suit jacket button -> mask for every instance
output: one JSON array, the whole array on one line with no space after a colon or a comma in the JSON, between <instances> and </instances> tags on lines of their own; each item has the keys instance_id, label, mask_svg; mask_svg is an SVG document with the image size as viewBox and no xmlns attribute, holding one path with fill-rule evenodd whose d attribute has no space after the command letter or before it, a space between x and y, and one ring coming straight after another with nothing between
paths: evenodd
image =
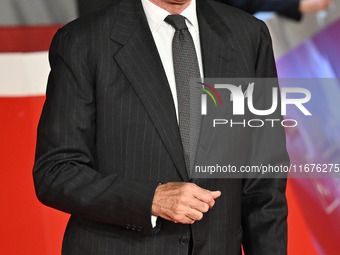
<instances>
[{"instance_id":1,"label":"suit jacket button","mask_svg":"<svg viewBox=\"0 0 340 255\"><path fill-rule=\"evenodd\" d=\"M128 224L127 225L126 223L125 228L129 230L131 229L131 226Z\"/></svg>"},{"instance_id":2,"label":"suit jacket button","mask_svg":"<svg viewBox=\"0 0 340 255\"><path fill-rule=\"evenodd\" d=\"M185 236L183 236L179 238L179 243L182 245L187 245L189 241L187 237Z\"/></svg>"},{"instance_id":3,"label":"suit jacket button","mask_svg":"<svg viewBox=\"0 0 340 255\"><path fill-rule=\"evenodd\" d=\"M131 230L135 231L136 229L137 231L136 227L137 226L133 226L132 225Z\"/></svg>"},{"instance_id":4,"label":"suit jacket button","mask_svg":"<svg viewBox=\"0 0 340 255\"><path fill-rule=\"evenodd\" d=\"M137 230L139 232L143 231L142 230L142 227L138 227Z\"/></svg>"}]
</instances>

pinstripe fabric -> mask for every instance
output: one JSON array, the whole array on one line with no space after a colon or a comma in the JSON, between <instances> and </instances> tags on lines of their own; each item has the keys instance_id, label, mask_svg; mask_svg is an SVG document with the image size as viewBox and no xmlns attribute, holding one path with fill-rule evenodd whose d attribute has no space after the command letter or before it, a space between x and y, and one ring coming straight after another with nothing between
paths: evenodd
<instances>
[{"instance_id":1,"label":"pinstripe fabric","mask_svg":"<svg viewBox=\"0 0 340 255\"><path fill-rule=\"evenodd\" d=\"M190 226L174 223L159 219L156 229L152 229L150 219L153 194L159 182L189 181L186 170L171 92L140 2L136 0L122 0L104 10L74 21L58 31L51 45L50 52L51 73L49 77L45 106L39 123L35 165L33 172L37 196L44 204L72 214L66 230L63 245L63 255L137 254L188 254L188 245L179 241L193 236L193 254L217 254L239 255L242 239L248 254L285 254L286 244L286 222L285 180L258 180L204 179L190 180L204 188L221 190L222 196L202 220ZM268 32L261 22L235 9L216 3L200 0L198 4L198 14L203 55L204 71L207 77L260 77L276 75ZM225 138L240 146L227 146L222 154L208 143L219 139L201 135L197 153L197 164L201 163L207 153L215 153L227 162L235 160L245 163L267 162L268 158L288 160L285 148L283 130L265 130L271 137L277 137L274 150L262 141L262 135L245 130L240 137L234 137L227 133Z\"/></svg>"}]
</instances>

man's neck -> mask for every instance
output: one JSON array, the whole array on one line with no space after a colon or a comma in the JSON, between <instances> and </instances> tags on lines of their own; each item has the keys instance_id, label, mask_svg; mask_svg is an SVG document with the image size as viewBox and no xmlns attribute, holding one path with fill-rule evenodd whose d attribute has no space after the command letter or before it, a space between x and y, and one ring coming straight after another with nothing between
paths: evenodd
<instances>
[{"instance_id":1,"label":"man's neck","mask_svg":"<svg viewBox=\"0 0 340 255\"><path fill-rule=\"evenodd\" d=\"M148 0L163 9L167 11L172 14L181 14L190 4L192 0Z\"/></svg>"}]
</instances>

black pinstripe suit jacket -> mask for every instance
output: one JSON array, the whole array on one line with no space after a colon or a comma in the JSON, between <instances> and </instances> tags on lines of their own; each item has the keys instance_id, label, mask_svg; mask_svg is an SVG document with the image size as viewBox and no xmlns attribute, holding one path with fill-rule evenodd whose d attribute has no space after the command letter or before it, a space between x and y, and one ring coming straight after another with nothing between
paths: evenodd
<instances>
[{"instance_id":1,"label":"black pinstripe suit jacket","mask_svg":"<svg viewBox=\"0 0 340 255\"><path fill-rule=\"evenodd\" d=\"M140 254L157 255L162 254L188 254L187 238L193 237L193 254L232 255L240 254L242 242L247 255L286 254L286 217L285 180L195 179L189 180L185 165L173 100L164 70L139 0L118 1L106 9L72 22L58 31L51 44L50 53L51 72L49 77L46 98L38 129L36 159L33 173L37 196L42 203L71 214L63 242L63 255ZM236 9L214 2L199 0L197 5L205 77L271 77L276 75L270 39L267 29L262 22ZM202 220L191 225L182 225L159 219L156 229L152 229L150 218L154 191L158 184L170 181L192 181L204 188L221 191L222 195ZM285 145L283 129L268 129L257 131L244 130L240 137L230 136L230 144L226 144L223 158L226 162L267 163L279 164L288 160ZM217 153L207 142L198 148L199 159L208 153ZM264 143L264 134L270 138L271 143ZM219 138L209 137L212 141Z\"/></svg>"}]
</instances>

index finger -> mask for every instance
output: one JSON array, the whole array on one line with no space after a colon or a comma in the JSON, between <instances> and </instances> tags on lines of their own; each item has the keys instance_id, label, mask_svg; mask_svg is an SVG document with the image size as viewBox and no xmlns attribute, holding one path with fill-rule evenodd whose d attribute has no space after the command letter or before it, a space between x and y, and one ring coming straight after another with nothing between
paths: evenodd
<instances>
[{"instance_id":1,"label":"index finger","mask_svg":"<svg viewBox=\"0 0 340 255\"><path fill-rule=\"evenodd\" d=\"M210 208L214 205L215 201L214 202L214 198L210 191L199 187L197 186L198 188L194 194L193 195L195 198L209 205Z\"/></svg>"}]
</instances>

